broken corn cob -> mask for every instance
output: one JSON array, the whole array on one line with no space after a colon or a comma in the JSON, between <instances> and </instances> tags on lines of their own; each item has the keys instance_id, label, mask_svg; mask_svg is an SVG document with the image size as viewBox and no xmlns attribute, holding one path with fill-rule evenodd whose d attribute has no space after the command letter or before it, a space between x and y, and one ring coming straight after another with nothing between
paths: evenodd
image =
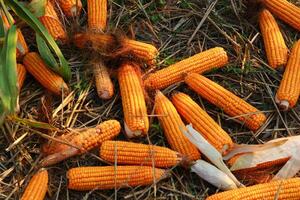
<instances>
[{"instance_id":1,"label":"broken corn cob","mask_svg":"<svg viewBox=\"0 0 300 200\"><path fill-rule=\"evenodd\" d=\"M286 0L262 0L263 4L275 15L282 20L287 23L291 26L300 31L300 8L295 5L291 3Z\"/></svg>"},{"instance_id":2,"label":"broken corn cob","mask_svg":"<svg viewBox=\"0 0 300 200\"><path fill-rule=\"evenodd\" d=\"M157 182L162 179L166 177L167 174L165 170L156 168L153 168L149 166L105 166L103 167L79 167L68 170L67 175L69 181L68 186L69 189L77 190L81 191L98 189L99 190L130 187L150 185Z\"/></svg>"},{"instance_id":3,"label":"broken corn cob","mask_svg":"<svg viewBox=\"0 0 300 200\"><path fill-rule=\"evenodd\" d=\"M26 77L27 72L26 71L25 67L21 64L17 64L17 71L18 83L19 91L20 91L22 87Z\"/></svg>"},{"instance_id":4,"label":"broken corn cob","mask_svg":"<svg viewBox=\"0 0 300 200\"><path fill-rule=\"evenodd\" d=\"M123 52L123 55L128 57L128 56L132 55L134 57L138 58L138 59L146 62L151 65L155 62L155 58L157 57L158 53L158 51L155 46L142 42L125 38L117 38L112 35L97 33L81 33L75 35L74 40L75 45L79 48L83 48L88 47L95 49L106 50L108 49L110 52L112 48L116 52Z\"/></svg>"},{"instance_id":5,"label":"broken corn cob","mask_svg":"<svg viewBox=\"0 0 300 200\"><path fill-rule=\"evenodd\" d=\"M70 144L71 145L61 144L63 143L54 142L47 144L43 147L43 152L49 155L41 162L41 166L48 166L59 162L72 156L82 154L96 147L101 145L102 142L109 140L115 137L120 133L121 129L120 123L116 120L108 120L103 122L94 128L90 128L82 132L74 132L70 135L65 136L61 136L58 138Z\"/></svg>"},{"instance_id":6,"label":"broken corn cob","mask_svg":"<svg viewBox=\"0 0 300 200\"><path fill-rule=\"evenodd\" d=\"M185 59L170 66L153 73L149 75L144 82L145 86L150 89L161 89L166 87L170 85L184 80L184 74L189 72L202 73L210 70L214 68L221 67L228 63L228 58L226 53L222 47L216 47L203 52L197 54L191 57Z\"/></svg>"},{"instance_id":7,"label":"broken corn cob","mask_svg":"<svg viewBox=\"0 0 300 200\"><path fill-rule=\"evenodd\" d=\"M62 91L64 93L68 93L69 89L67 85L61 77L57 74L50 70L41 58L38 53L34 52L29 52L24 58L23 63L26 69L30 74L34 76L34 77L40 84L53 93L57 95L61 95Z\"/></svg>"},{"instance_id":8,"label":"broken corn cob","mask_svg":"<svg viewBox=\"0 0 300 200\"><path fill-rule=\"evenodd\" d=\"M244 123L250 129L254 131L258 129L263 125L266 120L266 116L260 111L245 101L224 88L218 84L201 75L194 73L189 73L185 78L185 83L200 95L211 103L219 107L224 110L224 112L233 117L237 117L237 119Z\"/></svg>"},{"instance_id":9,"label":"broken corn cob","mask_svg":"<svg viewBox=\"0 0 300 200\"><path fill-rule=\"evenodd\" d=\"M82 8L82 4L81 0L59 0L58 2L64 13L67 17L78 16L80 13Z\"/></svg>"},{"instance_id":10,"label":"broken corn cob","mask_svg":"<svg viewBox=\"0 0 300 200\"><path fill-rule=\"evenodd\" d=\"M43 200L45 197L46 193L48 189L48 174L47 170L43 169L33 176L30 181L23 194L21 198L21 200Z\"/></svg>"},{"instance_id":11,"label":"broken corn cob","mask_svg":"<svg viewBox=\"0 0 300 200\"><path fill-rule=\"evenodd\" d=\"M186 128L175 108L171 101L166 97L159 91L158 91L155 97L155 107L154 105L156 115L158 115L158 118L162 127L164 131L164 134L168 142L172 149L188 157L188 159L193 160L198 160L200 157L200 153L197 149L185 136L182 132L181 129L186 129Z\"/></svg>"},{"instance_id":12,"label":"broken corn cob","mask_svg":"<svg viewBox=\"0 0 300 200\"><path fill-rule=\"evenodd\" d=\"M265 9L260 12L259 20L260 30L261 30L265 48L266 53L268 61L270 66L274 68L285 66L285 65L287 61L288 53L288 49L286 45L283 37L276 21L270 12L266 9Z\"/></svg>"},{"instance_id":13,"label":"broken corn cob","mask_svg":"<svg viewBox=\"0 0 300 200\"><path fill-rule=\"evenodd\" d=\"M103 31L106 29L107 21L107 0L87 0L88 16L88 26L90 30L95 31Z\"/></svg>"},{"instance_id":14,"label":"broken corn cob","mask_svg":"<svg viewBox=\"0 0 300 200\"><path fill-rule=\"evenodd\" d=\"M135 137L147 134L149 126L146 103L145 102L144 92L141 84L140 75L138 71L138 66L132 62L123 62L120 67L118 71L118 78L120 89L120 91L124 116L124 124L126 133L129 138Z\"/></svg>"},{"instance_id":15,"label":"broken corn cob","mask_svg":"<svg viewBox=\"0 0 300 200\"><path fill-rule=\"evenodd\" d=\"M288 61L287 65L278 90L276 94L275 99L279 106L280 107L284 110L286 110L295 106L298 100L300 93L300 44L300 40L298 40L294 45Z\"/></svg>"},{"instance_id":16,"label":"broken corn cob","mask_svg":"<svg viewBox=\"0 0 300 200\"><path fill-rule=\"evenodd\" d=\"M113 96L114 92L114 86L111 79L107 68L103 62L104 61L98 60L97 63L94 63L92 64L94 76L95 76L95 83L97 91L99 98L104 99L109 99Z\"/></svg>"},{"instance_id":17,"label":"broken corn cob","mask_svg":"<svg viewBox=\"0 0 300 200\"><path fill-rule=\"evenodd\" d=\"M292 200L296 200L300 199L300 189L299 191L300 183L300 178L293 178L289 179L276 181L272 181L268 183L260 184L248 187L236 189L215 194L205 199L208 200L256 200L260 199L267 200L281 199Z\"/></svg>"},{"instance_id":18,"label":"broken corn cob","mask_svg":"<svg viewBox=\"0 0 300 200\"><path fill-rule=\"evenodd\" d=\"M171 167L175 166L180 162L182 158L180 154L168 148L159 146L142 144L130 142L116 141L104 141L100 148L100 157L105 160L112 163L121 164L134 165L153 166L161 168Z\"/></svg>"},{"instance_id":19,"label":"broken corn cob","mask_svg":"<svg viewBox=\"0 0 300 200\"><path fill-rule=\"evenodd\" d=\"M46 28L50 34L54 39L54 40L58 40L62 42L65 42L67 39L67 33L66 33L62 24L55 10L51 1L47 1L45 12L44 16L39 17L39 19L41 22Z\"/></svg>"},{"instance_id":20,"label":"broken corn cob","mask_svg":"<svg viewBox=\"0 0 300 200\"><path fill-rule=\"evenodd\" d=\"M223 154L225 154L233 148L233 143L230 137L212 118L195 102L187 95L183 93L177 93L172 96L172 102L181 116L189 123L191 123L196 130L203 135L203 137L219 151Z\"/></svg>"}]
</instances>

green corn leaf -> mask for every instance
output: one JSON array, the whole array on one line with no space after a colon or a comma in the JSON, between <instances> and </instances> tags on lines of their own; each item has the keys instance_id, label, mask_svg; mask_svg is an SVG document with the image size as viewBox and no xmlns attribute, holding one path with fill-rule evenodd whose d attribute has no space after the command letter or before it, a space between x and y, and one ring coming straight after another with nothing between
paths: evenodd
<instances>
[{"instance_id":1,"label":"green corn leaf","mask_svg":"<svg viewBox=\"0 0 300 200\"><path fill-rule=\"evenodd\" d=\"M4 45L1 51L0 56L0 113L0 124L2 124L4 117L8 114L14 113L18 108L18 96L17 75L16 65L17 67L16 57L17 33L16 26L12 25L8 30L5 38Z\"/></svg>"},{"instance_id":2,"label":"green corn leaf","mask_svg":"<svg viewBox=\"0 0 300 200\"><path fill-rule=\"evenodd\" d=\"M40 17L45 15L45 9L47 2L47 0L33 0L28 4L27 8L37 17Z\"/></svg>"},{"instance_id":3,"label":"green corn leaf","mask_svg":"<svg viewBox=\"0 0 300 200\"><path fill-rule=\"evenodd\" d=\"M48 46L51 50L51 52L54 52L59 60L59 66L51 66L50 64L51 69L58 73L67 81L69 81L71 77L71 73L70 68L67 61L64 57L61 51L55 41L52 37L47 30L37 18L34 14L33 14L25 7L16 0L5 0L6 5L8 5L15 13L17 15L23 20L37 33L42 37L47 44Z\"/></svg>"}]
</instances>

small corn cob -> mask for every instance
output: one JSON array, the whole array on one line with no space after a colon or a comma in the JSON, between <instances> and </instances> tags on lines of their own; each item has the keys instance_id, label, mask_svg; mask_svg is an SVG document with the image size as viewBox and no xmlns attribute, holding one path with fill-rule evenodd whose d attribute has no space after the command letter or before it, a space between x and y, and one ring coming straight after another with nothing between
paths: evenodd
<instances>
[{"instance_id":1,"label":"small corn cob","mask_svg":"<svg viewBox=\"0 0 300 200\"><path fill-rule=\"evenodd\" d=\"M222 47L216 47L200 53L176 63L166 68L160 70L152 74L150 74L144 82L145 86L150 89L161 89L166 87L170 85L184 80L184 74L189 72L202 73L210 70L217 67L221 67L228 63L228 58L226 53Z\"/></svg>"},{"instance_id":2,"label":"small corn cob","mask_svg":"<svg viewBox=\"0 0 300 200\"><path fill-rule=\"evenodd\" d=\"M276 101L283 110L286 110L295 106L298 100L300 93L300 44L300 40L298 40L294 45L287 64L282 80L281 80L279 88L276 94L275 99Z\"/></svg>"},{"instance_id":3,"label":"small corn cob","mask_svg":"<svg viewBox=\"0 0 300 200\"><path fill-rule=\"evenodd\" d=\"M103 31L106 29L107 21L107 0L87 0L88 14L88 26L90 30L95 31Z\"/></svg>"},{"instance_id":4,"label":"small corn cob","mask_svg":"<svg viewBox=\"0 0 300 200\"><path fill-rule=\"evenodd\" d=\"M282 20L287 23L291 26L300 31L300 8L295 5L291 3L286 0L262 0L263 3L268 9L270 11L276 16Z\"/></svg>"},{"instance_id":5,"label":"small corn cob","mask_svg":"<svg viewBox=\"0 0 300 200\"><path fill-rule=\"evenodd\" d=\"M18 81L19 91L20 91L22 87L26 77L26 72L27 74L25 67L21 64L17 64L17 73Z\"/></svg>"},{"instance_id":6,"label":"small corn cob","mask_svg":"<svg viewBox=\"0 0 300 200\"><path fill-rule=\"evenodd\" d=\"M94 74L95 78L95 83L97 91L99 98L104 99L109 99L113 96L114 92L114 86L111 79L107 68L104 63L100 60L98 60L97 63L92 64Z\"/></svg>"},{"instance_id":7,"label":"small corn cob","mask_svg":"<svg viewBox=\"0 0 300 200\"><path fill-rule=\"evenodd\" d=\"M81 0L59 0L58 2L65 15L68 17L77 16L80 14L82 8L82 4Z\"/></svg>"},{"instance_id":8,"label":"small corn cob","mask_svg":"<svg viewBox=\"0 0 300 200\"><path fill-rule=\"evenodd\" d=\"M79 48L91 47L92 49L107 50L111 51L111 49L114 49L114 52L124 52L123 54L126 56L130 56L131 53L132 55L140 60L146 61L150 65L154 63L155 61L156 56L158 55L158 51L155 46L142 42L125 38L117 38L111 35L98 33L81 33L75 35L74 40L75 45ZM118 47L121 49L116 49L114 48Z\"/></svg>"},{"instance_id":9,"label":"small corn cob","mask_svg":"<svg viewBox=\"0 0 300 200\"><path fill-rule=\"evenodd\" d=\"M260 184L248 187L236 189L219 193L206 198L206 200L257 200L261 199L266 200L272 200L276 199L281 200L287 199L285 200L296 200L300 199L300 189L299 191L300 183L300 178L291 178L291 179L272 181L268 183Z\"/></svg>"},{"instance_id":10,"label":"small corn cob","mask_svg":"<svg viewBox=\"0 0 300 200\"><path fill-rule=\"evenodd\" d=\"M43 200L45 197L46 193L48 189L48 174L47 170L43 169L36 174L32 177L21 198L21 200Z\"/></svg>"},{"instance_id":11,"label":"small corn cob","mask_svg":"<svg viewBox=\"0 0 300 200\"><path fill-rule=\"evenodd\" d=\"M157 182L162 179L166 177L167 173L164 169L153 168L149 166L105 166L103 167L79 167L68 170L67 175L69 181L68 184L68 188L70 189L82 191L87 190L92 190L96 189L101 190L107 189L122 188L140 186L150 185Z\"/></svg>"},{"instance_id":12,"label":"small corn cob","mask_svg":"<svg viewBox=\"0 0 300 200\"><path fill-rule=\"evenodd\" d=\"M46 28L50 34L54 39L54 40L58 40L62 42L65 42L67 39L67 33L66 33L62 24L55 10L51 1L48 1L46 5L45 12L44 16L40 17L39 18L39 19L41 22Z\"/></svg>"},{"instance_id":13,"label":"small corn cob","mask_svg":"<svg viewBox=\"0 0 300 200\"><path fill-rule=\"evenodd\" d=\"M200 157L200 153L197 149L185 136L182 132L181 129L186 129L186 128L175 108L171 101L166 97L159 91L158 91L155 98L155 113L156 113L164 131L164 134L168 142L172 149L188 157L188 159L193 160L198 160Z\"/></svg>"},{"instance_id":14,"label":"small corn cob","mask_svg":"<svg viewBox=\"0 0 300 200\"><path fill-rule=\"evenodd\" d=\"M161 168L171 167L175 166L180 162L182 158L180 154L168 148L159 146L142 144L130 142L116 141L106 141L101 145L100 152L100 157L105 160L109 162L119 164L134 165L153 166Z\"/></svg>"},{"instance_id":15,"label":"small corn cob","mask_svg":"<svg viewBox=\"0 0 300 200\"><path fill-rule=\"evenodd\" d=\"M260 111L245 101L224 88L218 84L201 75L194 73L192 73L187 75L185 79L185 83L191 87L195 91L200 95L211 103L224 110L224 112L233 117L237 117L237 119L244 123L250 129L254 131L258 129L263 125L266 120L266 116Z\"/></svg>"},{"instance_id":16,"label":"small corn cob","mask_svg":"<svg viewBox=\"0 0 300 200\"><path fill-rule=\"evenodd\" d=\"M205 139L217 149L221 153L225 154L233 148L233 143L230 137L212 118L195 102L187 95L183 93L177 93L172 96L172 102L181 116L189 123L191 123L196 130L202 134Z\"/></svg>"},{"instance_id":17,"label":"small corn cob","mask_svg":"<svg viewBox=\"0 0 300 200\"><path fill-rule=\"evenodd\" d=\"M61 77L49 69L42 59L41 58L38 53L34 52L29 52L24 58L23 63L26 69L30 74L34 76L34 77L40 84L53 93L57 95L61 95L62 92L67 93L68 93L69 89L67 85Z\"/></svg>"},{"instance_id":18,"label":"small corn cob","mask_svg":"<svg viewBox=\"0 0 300 200\"><path fill-rule=\"evenodd\" d=\"M126 134L130 138L147 134L149 126L146 103L145 102L144 92L141 84L140 75L138 71L138 66L131 62L123 62L120 67L118 71L118 78L120 89L120 91L124 116L124 122Z\"/></svg>"},{"instance_id":19,"label":"small corn cob","mask_svg":"<svg viewBox=\"0 0 300 200\"><path fill-rule=\"evenodd\" d=\"M265 9L261 11L259 18L259 23L262 34L262 35L264 42L265 49L268 61L270 66L274 68L285 66L287 61L288 53L288 49L276 21L270 12L266 9Z\"/></svg>"},{"instance_id":20,"label":"small corn cob","mask_svg":"<svg viewBox=\"0 0 300 200\"><path fill-rule=\"evenodd\" d=\"M41 166L47 166L55 164L72 156L82 154L96 147L101 145L102 142L109 140L115 137L120 133L121 129L120 123L115 120L110 120L103 122L94 128L90 128L82 132L74 132L70 135L58 137L62 140L68 143L72 146L56 142L51 143L47 144L43 147L43 152L46 154L50 154L41 162Z\"/></svg>"}]
</instances>

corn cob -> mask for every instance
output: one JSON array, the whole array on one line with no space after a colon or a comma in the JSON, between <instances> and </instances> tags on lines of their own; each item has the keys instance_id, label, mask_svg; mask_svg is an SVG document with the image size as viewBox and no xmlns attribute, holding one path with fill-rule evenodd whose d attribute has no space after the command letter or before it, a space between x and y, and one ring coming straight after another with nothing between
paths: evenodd
<instances>
[{"instance_id":1,"label":"corn cob","mask_svg":"<svg viewBox=\"0 0 300 200\"><path fill-rule=\"evenodd\" d=\"M82 4L81 0L59 0L58 2L62 10L67 17L77 16L81 14L80 13L82 8Z\"/></svg>"},{"instance_id":2,"label":"corn cob","mask_svg":"<svg viewBox=\"0 0 300 200\"><path fill-rule=\"evenodd\" d=\"M183 93L177 93L172 96L172 102L181 116L189 123L191 123L195 129L203 135L207 141L215 147L221 153L225 154L233 148L233 143L230 137L212 118L195 102L187 95Z\"/></svg>"},{"instance_id":3,"label":"corn cob","mask_svg":"<svg viewBox=\"0 0 300 200\"><path fill-rule=\"evenodd\" d=\"M192 73L187 75L185 79L185 83L191 87L195 91L200 95L211 103L219 107L224 110L224 112L233 117L237 117L237 119L244 123L248 128L254 131L258 129L263 125L266 120L266 116L256 108L249 104L245 101L224 88L218 84L201 75L194 73Z\"/></svg>"},{"instance_id":4,"label":"corn cob","mask_svg":"<svg viewBox=\"0 0 300 200\"><path fill-rule=\"evenodd\" d=\"M42 169L36 174L32 177L21 198L21 200L43 200L45 197L46 193L48 189L48 174L47 170Z\"/></svg>"},{"instance_id":5,"label":"corn cob","mask_svg":"<svg viewBox=\"0 0 300 200\"><path fill-rule=\"evenodd\" d=\"M120 133L121 129L120 123L115 120L110 120L103 122L95 128L90 128L82 132L74 132L69 135L65 136L61 136L58 138L68 143L72 146L56 142L50 143L43 146L43 152L49 155L41 162L41 166L48 166L59 162L72 156L82 154L96 147L101 145L102 142L109 140L115 137Z\"/></svg>"},{"instance_id":6,"label":"corn cob","mask_svg":"<svg viewBox=\"0 0 300 200\"><path fill-rule=\"evenodd\" d=\"M34 77L40 84L53 93L57 95L61 95L62 92L67 93L68 93L69 89L67 85L61 77L49 69L42 59L41 58L38 53L34 52L29 52L24 58L23 63L26 69L30 74L34 76Z\"/></svg>"},{"instance_id":7,"label":"corn cob","mask_svg":"<svg viewBox=\"0 0 300 200\"><path fill-rule=\"evenodd\" d=\"M87 0L88 14L88 26L90 30L99 31L103 31L106 29L107 21L107 0Z\"/></svg>"},{"instance_id":8,"label":"corn cob","mask_svg":"<svg viewBox=\"0 0 300 200\"><path fill-rule=\"evenodd\" d=\"M172 149L188 157L188 159L192 160L196 160L200 158L200 153L197 149L185 136L182 132L181 129L186 130L185 126L171 101L166 97L159 91L158 91L155 98L155 113L156 113L164 131L164 134L168 142Z\"/></svg>"},{"instance_id":9,"label":"corn cob","mask_svg":"<svg viewBox=\"0 0 300 200\"><path fill-rule=\"evenodd\" d=\"M130 138L142 135L146 135L149 127L149 123L147 113L147 109L144 96L143 89L141 84L140 75L137 70L138 66L131 62L123 62L120 67L118 71L118 82L119 80L120 91L124 116L124 122L126 134Z\"/></svg>"},{"instance_id":10,"label":"corn cob","mask_svg":"<svg viewBox=\"0 0 300 200\"><path fill-rule=\"evenodd\" d=\"M125 38L117 38L111 35L98 33L81 33L75 35L74 40L75 45L79 48L89 47L93 49L104 51L108 50L110 51L114 48L114 52L123 52L122 54L129 57L132 53L132 56L137 58L140 60L145 61L150 65L154 63L155 59L158 54L158 51L155 46L146 43ZM114 57L116 53L113 54Z\"/></svg>"},{"instance_id":11,"label":"corn cob","mask_svg":"<svg viewBox=\"0 0 300 200\"><path fill-rule=\"evenodd\" d=\"M113 96L114 92L114 86L111 79L107 68L104 63L100 60L98 60L96 64L95 62L93 65L93 70L95 78L95 83L97 90L97 91L99 98L104 99L109 99Z\"/></svg>"},{"instance_id":12,"label":"corn cob","mask_svg":"<svg viewBox=\"0 0 300 200\"><path fill-rule=\"evenodd\" d=\"M287 61L288 53L288 49L276 21L270 12L266 9L265 9L261 11L259 18L259 23L262 34L262 35L264 42L265 49L268 61L270 66L274 68L280 67L285 65Z\"/></svg>"},{"instance_id":13,"label":"corn cob","mask_svg":"<svg viewBox=\"0 0 300 200\"><path fill-rule=\"evenodd\" d=\"M39 19L41 22L46 28L50 34L54 39L54 40L58 40L62 42L66 42L67 38L67 33L66 33L62 24L55 10L51 1L48 1L46 5L45 12L44 16L39 17Z\"/></svg>"},{"instance_id":14,"label":"corn cob","mask_svg":"<svg viewBox=\"0 0 300 200\"><path fill-rule=\"evenodd\" d=\"M300 91L300 40L298 40L294 45L287 64L282 80L281 80L279 88L276 94L275 99L276 101L283 110L286 110L295 106L299 97Z\"/></svg>"},{"instance_id":15,"label":"corn cob","mask_svg":"<svg viewBox=\"0 0 300 200\"><path fill-rule=\"evenodd\" d=\"M285 199L288 200L296 200L300 199L300 189L299 191L300 183L300 178L291 178L291 179L272 181L268 183L260 184L248 187L236 189L219 193L206 198L206 200L256 200L260 199L267 200L272 200L276 199L281 200Z\"/></svg>"},{"instance_id":16,"label":"corn cob","mask_svg":"<svg viewBox=\"0 0 300 200\"><path fill-rule=\"evenodd\" d=\"M69 189L77 190L81 191L98 189L99 190L130 187L149 185L157 182L162 179L166 177L166 171L162 169L154 168L147 166L105 166L103 167L79 167L70 169L67 173L67 176L69 180L68 185Z\"/></svg>"},{"instance_id":17,"label":"corn cob","mask_svg":"<svg viewBox=\"0 0 300 200\"><path fill-rule=\"evenodd\" d=\"M112 163L131 165L155 166L156 167L163 168L176 166L182 159L179 153L165 147L158 146L152 145L148 145L130 142L116 141L106 141L101 145L100 152L100 157L105 160Z\"/></svg>"},{"instance_id":18,"label":"corn cob","mask_svg":"<svg viewBox=\"0 0 300 200\"><path fill-rule=\"evenodd\" d=\"M150 89L161 89L166 87L170 85L184 80L184 74L189 72L202 73L210 70L214 68L223 66L228 63L228 58L226 53L222 47L216 47L200 53L176 63L166 68L160 70L152 74L150 74L144 82L145 86Z\"/></svg>"},{"instance_id":19,"label":"corn cob","mask_svg":"<svg viewBox=\"0 0 300 200\"><path fill-rule=\"evenodd\" d=\"M270 11L276 16L291 26L300 31L300 8L295 5L291 3L286 0L262 0L263 3L268 9Z\"/></svg>"},{"instance_id":20,"label":"corn cob","mask_svg":"<svg viewBox=\"0 0 300 200\"><path fill-rule=\"evenodd\" d=\"M17 64L17 71L18 83L19 91L20 91L22 87L26 77L26 72L27 74L25 67L21 64Z\"/></svg>"}]
</instances>

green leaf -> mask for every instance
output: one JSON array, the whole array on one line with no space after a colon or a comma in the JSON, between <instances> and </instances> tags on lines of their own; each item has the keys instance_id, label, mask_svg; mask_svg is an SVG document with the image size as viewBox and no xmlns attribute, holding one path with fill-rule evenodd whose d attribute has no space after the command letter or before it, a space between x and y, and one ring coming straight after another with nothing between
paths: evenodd
<instances>
[{"instance_id":1,"label":"green leaf","mask_svg":"<svg viewBox=\"0 0 300 200\"><path fill-rule=\"evenodd\" d=\"M17 73L16 66L17 68L16 56L17 34L17 30L15 25L12 25L8 30L6 37L5 36L4 46L1 51L0 56L0 112L1 110L0 117L0 125L7 114L15 113L18 103L18 94L17 77Z\"/></svg>"},{"instance_id":2,"label":"green leaf","mask_svg":"<svg viewBox=\"0 0 300 200\"><path fill-rule=\"evenodd\" d=\"M36 39L37 45L40 55L48 66L52 66L59 67L59 65L56 60L54 56L52 55L51 51L46 43L42 37L37 34L36 35Z\"/></svg>"},{"instance_id":3,"label":"green leaf","mask_svg":"<svg viewBox=\"0 0 300 200\"><path fill-rule=\"evenodd\" d=\"M71 77L71 73L70 68L67 61L64 57L61 51L55 41L44 26L42 24L29 10L17 1L15 0L5 0L6 3L15 13L18 16L23 20L43 38L51 50L51 52L54 52L59 60L59 66L49 66L51 69L58 73L67 81L69 81Z\"/></svg>"},{"instance_id":4,"label":"green leaf","mask_svg":"<svg viewBox=\"0 0 300 200\"><path fill-rule=\"evenodd\" d=\"M47 9L45 9L47 4L47 0L33 0L28 4L27 8L37 17L40 17L45 15L45 10Z\"/></svg>"}]
</instances>

